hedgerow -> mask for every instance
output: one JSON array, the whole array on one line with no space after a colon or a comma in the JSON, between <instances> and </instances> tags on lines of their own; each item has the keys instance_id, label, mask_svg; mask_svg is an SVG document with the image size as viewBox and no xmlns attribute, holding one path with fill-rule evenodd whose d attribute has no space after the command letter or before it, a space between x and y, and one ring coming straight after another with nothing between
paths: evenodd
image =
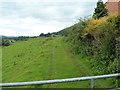
<instances>
[{"instance_id":1,"label":"hedgerow","mask_svg":"<svg viewBox=\"0 0 120 90\"><path fill-rule=\"evenodd\" d=\"M116 38L119 38L120 34L120 16L118 15L111 15L113 16L104 17L100 19L89 19L85 20L85 19L80 20L80 22L69 28L70 30L68 34L65 38L65 40L69 45L70 50L75 54L81 54L85 56L90 57L89 61L91 65L91 68L95 71L93 72L96 76L96 74L103 74L114 73L118 73L118 59L120 58L116 57Z\"/></svg>"}]
</instances>

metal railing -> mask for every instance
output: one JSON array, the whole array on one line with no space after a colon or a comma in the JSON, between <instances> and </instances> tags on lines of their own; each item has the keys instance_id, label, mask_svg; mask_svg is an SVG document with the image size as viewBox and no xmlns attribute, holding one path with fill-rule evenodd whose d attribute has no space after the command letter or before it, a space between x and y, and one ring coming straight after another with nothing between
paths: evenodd
<instances>
[{"instance_id":1,"label":"metal railing","mask_svg":"<svg viewBox=\"0 0 120 90\"><path fill-rule=\"evenodd\" d=\"M18 86L22 86L35 85L39 85L50 84L59 83L68 82L81 81L86 80L90 80L90 88L94 88L94 79L100 79L105 78L116 77L120 76L120 73L118 73L116 74L103 75L97 76L84 77L76 78L63 79L49 80L39 81L25 82L11 83L0 83L0 87L9 87Z\"/></svg>"}]
</instances>

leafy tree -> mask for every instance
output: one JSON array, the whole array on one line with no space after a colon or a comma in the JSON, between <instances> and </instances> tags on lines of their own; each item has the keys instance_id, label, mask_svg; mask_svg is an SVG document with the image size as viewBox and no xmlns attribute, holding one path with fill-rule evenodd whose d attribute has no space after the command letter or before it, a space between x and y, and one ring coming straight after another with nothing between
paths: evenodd
<instances>
[{"instance_id":1,"label":"leafy tree","mask_svg":"<svg viewBox=\"0 0 120 90\"><path fill-rule=\"evenodd\" d=\"M47 33L46 36L46 37L50 37L51 35L51 33Z\"/></svg>"},{"instance_id":2,"label":"leafy tree","mask_svg":"<svg viewBox=\"0 0 120 90\"><path fill-rule=\"evenodd\" d=\"M42 33L38 36L40 37L44 36L44 33Z\"/></svg>"},{"instance_id":3,"label":"leafy tree","mask_svg":"<svg viewBox=\"0 0 120 90\"><path fill-rule=\"evenodd\" d=\"M105 5L102 0L99 0L97 3L97 7L95 9L93 16L94 19L98 19L105 16L108 16L108 11L105 7Z\"/></svg>"}]
</instances>

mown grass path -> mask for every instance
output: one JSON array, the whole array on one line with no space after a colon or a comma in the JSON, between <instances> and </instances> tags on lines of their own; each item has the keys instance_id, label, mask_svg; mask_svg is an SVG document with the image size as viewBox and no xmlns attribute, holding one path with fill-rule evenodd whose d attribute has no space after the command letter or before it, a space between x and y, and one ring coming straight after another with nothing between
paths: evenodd
<instances>
[{"instance_id":1,"label":"mown grass path","mask_svg":"<svg viewBox=\"0 0 120 90\"><path fill-rule=\"evenodd\" d=\"M56 46L55 39L53 42L52 52L51 50L52 58L52 60L50 66L51 69L49 74L49 78L52 80L54 80L56 76L56 71L57 73L56 68L56 48L55 50ZM56 88L56 84L49 84L48 87L51 88Z\"/></svg>"},{"instance_id":2,"label":"mown grass path","mask_svg":"<svg viewBox=\"0 0 120 90\"><path fill-rule=\"evenodd\" d=\"M89 76L92 75L92 71L90 67L89 62L86 57L82 57L81 55L76 56L71 53L63 41L63 37L53 37L48 38L41 38L31 39L27 41L17 42L10 46L6 47L3 48L3 82L17 82L36 81L46 80L59 79L72 78ZM24 87L48 88L89 88L90 86L90 81L79 81L77 82L72 82L55 84L43 85L30 86L26 86ZM109 78L108 80L104 79L106 80L101 80L95 81L95 87L106 87L106 88L111 86L111 83L109 83Z\"/></svg>"}]
</instances>

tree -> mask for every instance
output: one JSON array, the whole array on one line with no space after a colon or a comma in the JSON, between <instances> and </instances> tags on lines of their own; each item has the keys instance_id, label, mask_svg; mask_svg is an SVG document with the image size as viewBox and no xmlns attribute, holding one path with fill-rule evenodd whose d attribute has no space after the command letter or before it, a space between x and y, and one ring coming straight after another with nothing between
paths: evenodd
<instances>
[{"instance_id":1,"label":"tree","mask_svg":"<svg viewBox=\"0 0 120 90\"><path fill-rule=\"evenodd\" d=\"M105 7L105 5L102 0L99 0L97 3L97 7L95 9L93 16L94 19L98 19L105 16L108 16L108 11Z\"/></svg>"},{"instance_id":2,"label":"tree","mask_svg":"<svg viewBox=\"0 0 120 90\"><path fill-rule=\"evenodd\" d=\"M38 36L41 37L42 37L46 34L42 33Z\"/></svg>"},{"instance_id":3,"label":"tree","mask_svg":"<svg viewBox=\"0 0 120 90\"><path fill-rule=\"evenodd\" d=\"M51 36L51 33L47 33L46 36L49 37Z\"/></svg>"}]
</instances>

